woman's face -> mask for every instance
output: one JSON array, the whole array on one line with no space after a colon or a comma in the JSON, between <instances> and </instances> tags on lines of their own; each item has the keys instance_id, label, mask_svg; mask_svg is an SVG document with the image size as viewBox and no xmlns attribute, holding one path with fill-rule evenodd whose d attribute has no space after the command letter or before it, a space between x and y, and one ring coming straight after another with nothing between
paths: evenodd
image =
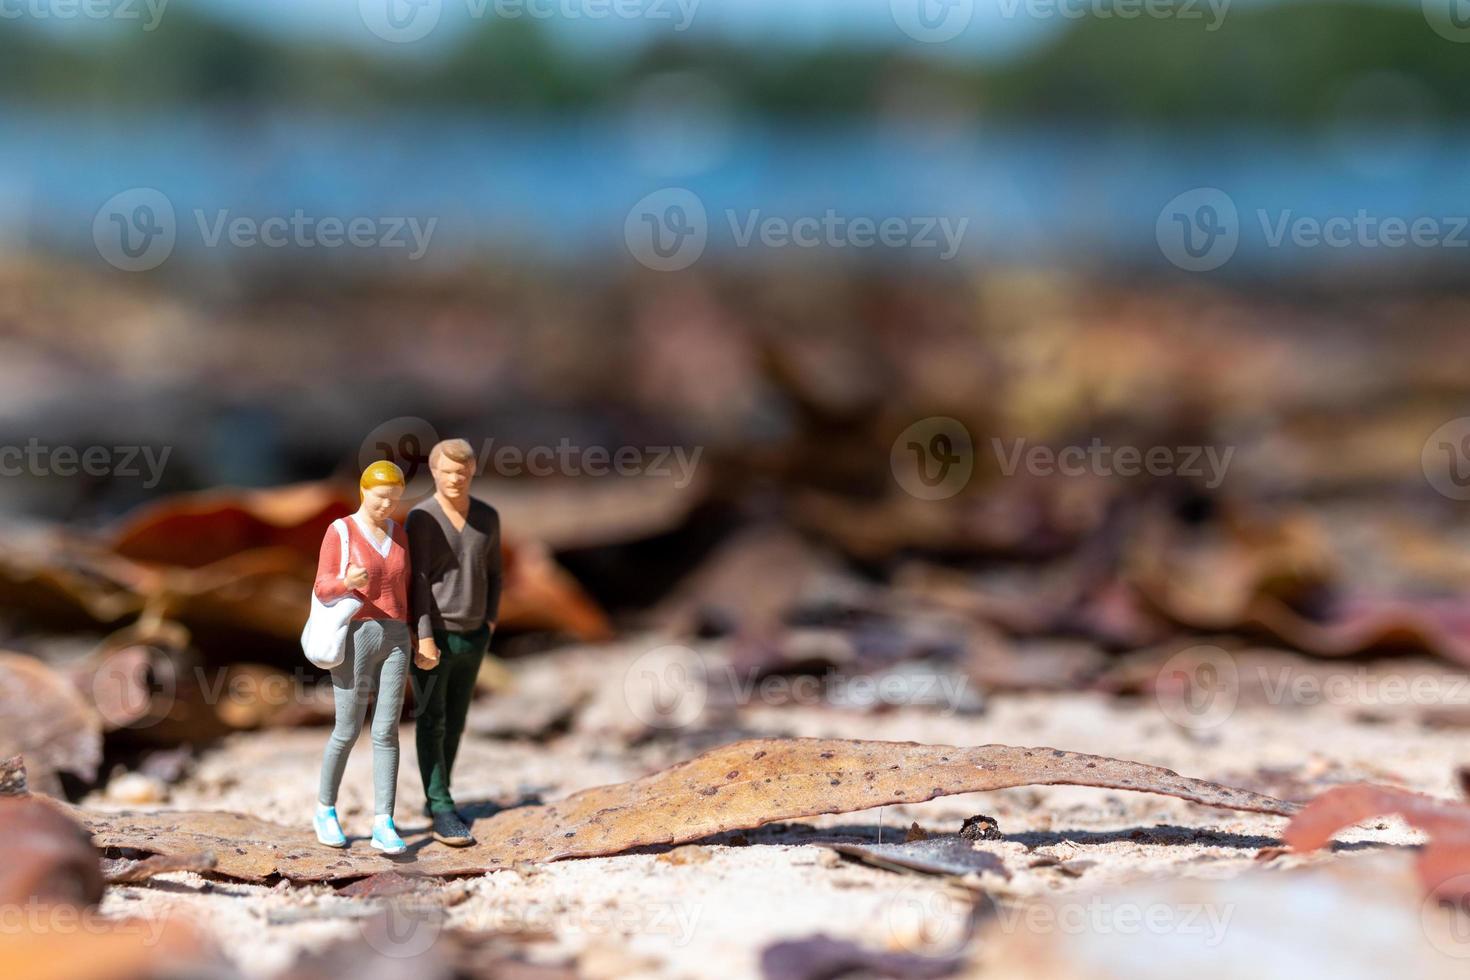
<instances>
[{"instance_id":1,"label":"woman's face","mask_svg":"<svg viewBox=\"0 0 1470 980\"><path fill-rule=\"evenodd\" d=\"M403 486L379 486L364 491L362 509L366 516L380 524L385 522L404 493Z\"/></svg>"}]
</instances>

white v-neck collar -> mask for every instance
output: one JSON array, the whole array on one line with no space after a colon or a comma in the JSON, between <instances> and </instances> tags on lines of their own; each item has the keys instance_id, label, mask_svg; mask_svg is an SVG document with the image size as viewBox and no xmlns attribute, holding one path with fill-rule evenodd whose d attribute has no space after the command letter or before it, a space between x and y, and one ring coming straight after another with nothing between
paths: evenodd
<instances>
[{"instance_id":1,"label":"white v-neck collar","mask_svg":"<svg viewBox=\"0 0 1470 980\"><path fill-rule=\"evenodd\" d=\"M352 517L365 541L379 553L381 557L387 558L393 542L393 535L394 525L391 519L387 522L386 533L381 544L375 541L371 529L367 527L358 514L354 513Z\"/></svg>"}]
</instances>

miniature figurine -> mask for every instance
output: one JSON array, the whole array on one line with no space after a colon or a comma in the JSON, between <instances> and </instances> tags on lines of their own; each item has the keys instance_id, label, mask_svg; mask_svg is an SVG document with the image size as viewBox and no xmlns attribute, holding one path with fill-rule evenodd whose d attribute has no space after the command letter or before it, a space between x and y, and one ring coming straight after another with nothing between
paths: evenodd
<instances>
[{"instance_id":1,"label":"miniature figurine","mask_svg":"<svg viewBox=\"0 0 1470 980\"><path fill-rule=\"evenodd\" d=\"M338 660L331 668L336 717L334 729L325 747L314 826L319 842L332 848L348 846L336 812L337 795L349 753L360 735L370 700L377 694L372 726L375 809L371 846L393 856L406 851L393 820L399 760L398 727L411 655L408 601L410 558L406 533L389 516L404 493L405 479L399 467L383 460L364 469L360 481L361 505L357 512L328 528L322 544L314 589L313 620L319 616L318 605L329 608L343 600L359 603L347 624L339 653L312 656ZM309 636L320 624L308 623Z\"/></svg>"},{"instance_id":2,"label":"miniature figurine","mask_svg":"<svg viewBox=\"0 0 1470 980\"><path fill-rule=\"evenodd\" d=\"M407 536L414 572L410 597L419 643L412 671L416 706L416 747L434 839L451 846L467 846L475 842L451 794L451 775L482 661L488 649L498 615L502 578L499 516L493 507L470 496L470 483L476 472L473 448L461 438L438 443L429 454L429 465L436 493L413 508L407 518Z\"/></svg>"}]
</instances>

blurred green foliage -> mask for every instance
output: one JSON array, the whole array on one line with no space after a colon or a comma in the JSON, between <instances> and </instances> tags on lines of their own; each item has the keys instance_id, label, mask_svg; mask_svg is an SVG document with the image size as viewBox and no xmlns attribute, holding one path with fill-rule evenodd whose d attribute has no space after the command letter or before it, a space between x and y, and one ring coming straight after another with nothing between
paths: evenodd
<instances>
[{"instance_id":1,"label":"blurred green foliage","mask_svg":"<svg viewBox=\"0 0 1470 980\"><path fill-rule=\"evenodd\" d=\"M656 44L624 58L578 53L552 43L533 20L489 22L428 58L270 38L172 8L154 33L126 30L66 43L9 21L0 27L0 83L10 104L117 107L233 102L316 109L427 106L508 110L593 109L621 105L640 78L662 70L695 69L723 87L736 107L759 114L872 113L896 102L910 110L933 106L993 117L1068 117L1165 122L1228 120L1290 123L1356 114L1451 116L1470 110L1460 94L1470 89L1470 60L1462 49L1432 33L1416 6L1347 2L1308 2L1230 11L1217 31L1207 31L1202 20L1109 18L1078 21L1050 42L1009 63L987 64L922 58L918 47L806 50L744 47L689 40Z\"/></svg>"}]
</instances>

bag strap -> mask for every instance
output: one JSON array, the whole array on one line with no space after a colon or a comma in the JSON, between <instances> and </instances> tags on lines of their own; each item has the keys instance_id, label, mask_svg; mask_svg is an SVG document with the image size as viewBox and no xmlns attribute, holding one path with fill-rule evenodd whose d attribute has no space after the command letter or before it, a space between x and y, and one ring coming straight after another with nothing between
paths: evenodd
<instances>
[{"instance_id":1,"label":"bag strap","mask_svg":"<svg viewBox=\"0 0 1470 980\"><path fill-rule=\"evenodd\" d=\"M348 566L349 556L349 534L344 518L340 518L332 523L339 536L341 555L339 573L339 579L344 578Z\"/></svg>"}]
</instances>

